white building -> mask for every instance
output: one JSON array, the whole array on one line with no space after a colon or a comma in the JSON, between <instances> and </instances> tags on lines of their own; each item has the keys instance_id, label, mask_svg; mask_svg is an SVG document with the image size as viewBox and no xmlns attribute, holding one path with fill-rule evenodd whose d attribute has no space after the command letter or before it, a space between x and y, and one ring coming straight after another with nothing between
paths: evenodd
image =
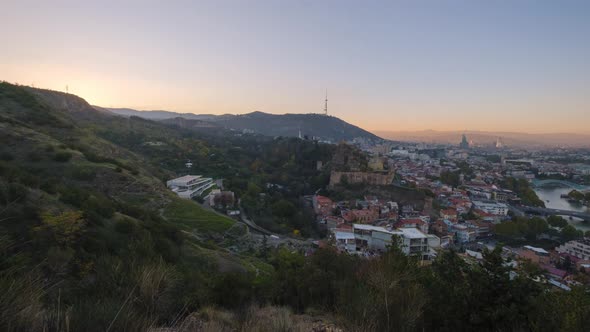
<instances>
[{"instance_id":1,"label":"white building","mask_svg":"<svg viewBox=\"0 0 590 332\"><path fill-rule=\"evenodd\" d=\"M336 244L339 248L343 249L349 253L353 253L356 251L356 247L355 236L352 232L348 231L335 231L334 234L336 242Z\"/></svg>"},{"instance_id":2,"label":"white building","mask_svg":"<svg viewBox=\"0 0 590 332\"><path fill-rule=\"evenodd\" d=\"M474 207L483 211L490 214L497 215L506 216L508 213L509 209L507 205L503 203L491 201L482 201L474 200L473 203Z\"/></svg>"},{"instance_id":3,"label":"white building","mask_svg":"<svg viewBox=\"0 0 590 332\"><path fill-rule=\"evenodd\" d=\"M581 259L584 260L590 260L590 238L585 238L580 240L573 240L566 243L556 248L555 250L560 253L566 253Z\"/></svg>"},{"instance_id":4,"label":"white building","mask_svg":"<svg viewBox=\"0 0 590 332\"><path fill-rule=\"evenodd\" d=\"M393 242L397 238L401 250L407 255L419 256L423 260L428 260L437 254L434 249L440 247L440 240L437 236L429 234L425 234L416 228L403 228L391 230L381 227L362 224L353 224L353 230L356 246L356 250L368 249L385 251Z\"/></svg>"},{"instance_id":5,"label":"white building","mask_svg":"<svg viewBox=\"0 0 590 332\"><path fill-rule=\"evenodd\" d=\"M206 190L214 185L212 178L205 178L200 175L187 175L174 179L170 180L166 182L167 187L177 194L180 197L189 199L202 194Z\"/></svg>"}]
</instances>

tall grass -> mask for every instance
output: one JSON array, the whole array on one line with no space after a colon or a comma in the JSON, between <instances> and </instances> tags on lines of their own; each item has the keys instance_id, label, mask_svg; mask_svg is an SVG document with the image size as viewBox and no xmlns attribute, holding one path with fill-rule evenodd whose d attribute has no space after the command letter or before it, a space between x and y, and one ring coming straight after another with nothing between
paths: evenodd
<instances>
[{"instance_id":1,"label":"tall grass","mask_svg":"<svg viewBox=\"0 0 590 332\"><path fill-rule=\"evenodd\" d=\"M313 322L311 318L307 316L294 315L288 307L275 307L273 306L261 307L253 305L238 311L227 311L218 309L211 307L206 307L197 313L190 315L175 329L180 332L187 332L196 330L206 332L230 331L245 332L295 332L312 331L318 324Z\"/></svg>"}]
</instances>

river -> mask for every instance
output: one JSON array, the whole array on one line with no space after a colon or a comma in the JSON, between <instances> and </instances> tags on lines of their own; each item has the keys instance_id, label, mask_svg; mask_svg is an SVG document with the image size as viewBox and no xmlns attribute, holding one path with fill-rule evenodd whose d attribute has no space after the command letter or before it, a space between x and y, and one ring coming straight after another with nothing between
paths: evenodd
<instances>
[{"instance_id":1,"label":"river","mask_svg":"<svg viewBox=\"0 0 590 332\"><path fill-rule=\"evenodd\" d=\"M585 212L590 213L590 208L584 205L568 202L566 199L559 197L563 194L567 194L572 190L569 188L548 188L538 187L540 188L533 188L537 195L545 204L547 208L549 208ZM574 217L570 219L570 217L564 216L567 221L578 229L585 231L590 230L590 223L584 222L580 219Z\"/></svg>"}]
</instances>

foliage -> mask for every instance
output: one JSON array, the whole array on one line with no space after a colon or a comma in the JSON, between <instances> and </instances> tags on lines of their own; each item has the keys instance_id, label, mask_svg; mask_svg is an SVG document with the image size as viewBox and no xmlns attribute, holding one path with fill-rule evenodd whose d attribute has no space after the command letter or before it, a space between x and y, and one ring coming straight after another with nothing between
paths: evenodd
<instances>
[{"instance_id":1,"label":"foliage","mask_svg":"<svg viewBox=\"0 0 590 332\"><path fill-rule=\"evenodd\" d=\"M554 215L552 215L547 218L547 220L548 224L553 227L563 228L564 227L568 225L568 222L563 217Z\"/></svg>"},{"instance_id":2,"label":"foliage","mask_svg":"<svg viewBox=\"0 0 590 332\"><path fill-rule=\"evenodd\" d=\"M568 195L570 198L579 201L583 201L586 199L586 195L585 194L581 192L576 190L573 190L569 192Z\"/></svg>"},{"instance_id":3,"label":"foliage","mask_svg":"<svg viewBox=\"0 0 590 332\"><path fill-rule=\"evenodd\" d=\"M524 237L530 240L536 240L538 236L548 231L548 224L544 219L537 217L530 218L530 219L522 217L514 217L511 221L502 222L501 224L496 225L495 232L500 236L508 238L519 238Z\"/></svg>"},{"instance_id":4,"label":"foliage","mask_svg":"<svg viewBox=\"0 0 590 332\"><path fill-rule=\"evenodd\" d=\"M563 241L565 242L579 238L583 237L584 234L583 231L577 229L573 226L568 224L561 229L560 235Z\"/></svg>"},{"instance_id":5,"label":"foliage","mask_svg":"<svg viewBox=\"0 0 590 332\"><path fill-rule=\"evenodd\" d=\"M522 204L532 206L545 207L544 202L539 198L531 187L526 179L518 179L511 177L507 177L499 184L504 188L514 191L522 201Z\"/></svg>"},{"instance_id":6,"label":"foliage","mask_svg":"<svg viewBox=\"0 0 590 332\"><path fill-rule=\"evenodd\" d=\"M85 221L83 218L83 213L80 211L68 211L55 215L48 213L43 213L41 216L42 224L39 226L34 228L34 231L41 232L49 232L58 244L65 247L72 246L80 237L85 225Z\"/></svg>"},{"instance_id":7,"label":"foliage","mask_svg":"<svg viewBox=\"0 0 590 332\"><path fill-rule=\"evenodd\" d=\"M460 180L459 173L455 172L447 171L443 171L440 175L440 179L442 183L455 187L458 187L460 184Z\"/></svg>"}]
</instances>

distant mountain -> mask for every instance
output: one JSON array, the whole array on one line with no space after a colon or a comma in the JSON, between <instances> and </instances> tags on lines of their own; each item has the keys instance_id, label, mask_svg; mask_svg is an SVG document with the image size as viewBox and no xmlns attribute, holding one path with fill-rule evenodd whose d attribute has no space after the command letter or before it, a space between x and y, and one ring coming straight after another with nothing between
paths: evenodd
<instances>
[{"instance_id":1,"label":"distant mountain","mask_svg":"<svg viewBox=\"0 0 590 332\"><path fill-rule=\"evenodd\" d=\"M457 144L461 141L461 137L464 133L468 140L473 143L479 145L494 145L499 138L504 146L509 146L534 148L563 146L576 147L590 147L590 135L583 134L563 133L532 134L528 133L502 132L470 131L445 131L426 130L422 131L398 131L400 132L380 131L376 133L387 139L406 141L427 142L436 143Z\"/></svg>"},{"instance_id":2,"label":"distant mountain","mask_svg":"<svg viewBox=\"0 0 590 332\"><path fill-rule=\"evenodd\" d=\"M301 132L301 136L318 137L322 140L328 140L334 142L359 138L377 141L382 139L378 136L363 129L348 123L336 117L317 114L285 114L281 115L258 112L239 115L226 114L222 115L212 115L208 114L200 115L189 113L179 113L163 111L141 111L120 108L115 109L95 107L99 109L104 110L123 116L136 116L148 119L164 121L186 127L201 128L206 127L206 123L223 128L232 130L247 131L269 136L297 137ZM196 120L199 122L182 121L177 119Z\"/></svg>"},{"instance_id":3,"label":"distant mountain","mask_svg":"<svg viewBox=\"0 0 590 332\"><path fill-rule=\"evenodd\" d=\"M335 117L316 114L287 114L279 115L260 112L255 112L241 115L222 115L208 120L228 129L247 130L251 130L257 133L270 136L298 136L299 134L310 137L314 136L335 142L343 140L351 140L355 138L362 138L374 140L380 140L379 137L369 132Z\"/></svg>"},{"instance_id":4,"label":"distant mountain","mask_svg":"<svg viewBox=\"0 0 590 332\"><path fill-rule=\"evenodd\" d=\"M190 113L181 113L159 110L150 110L142 111L126 108L105 108L97 106L93 106L95 109L100 110L108 111L112 113L123 116L135 116L147 119L154 120L159 120L175 118L180 117L187 119L201 120L208 119L215 117L215 115L207 114L201 114L201 115Z\"/></svg>"}]
</instances>

